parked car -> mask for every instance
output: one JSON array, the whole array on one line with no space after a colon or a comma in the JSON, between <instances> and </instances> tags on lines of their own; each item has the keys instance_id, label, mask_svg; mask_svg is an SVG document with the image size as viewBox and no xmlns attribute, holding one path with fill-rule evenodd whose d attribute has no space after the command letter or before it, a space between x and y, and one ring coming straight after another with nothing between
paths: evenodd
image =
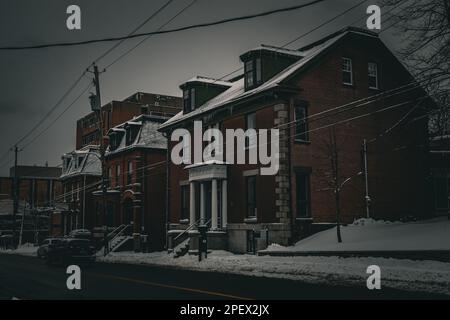
<instances>
[{"instance_id":1,"label":"parked car","mask_svg":"<svg viewBox=\"0 0 450 320\"><path fill-rule=\"evenodd\" d=\"M54 244L49 244L46 259L47 264L51 264L56 263L65 265L71 263L86 263L91 264L95 262L95 248L90 241L86 239L70 238L65 238L60 241Z\"/></svg>"},{"instance_id":2,"label":"parked car","mask_svg":"<svg viewBox=\"0 0 450 320\"><path fill-rule=\"evenodd\" d=\"M72 230L69 234L69 237L73 238L86 239L91 239L92 237L92 232L86 229L74 229L76 230Z\"/></svg>"},{"instance_id":3,"label":"parked car","mask_svg":"<svg viewBox=\"0 0 450 320\"><path fill-rule=\"evenodd\" d=\"M42 242L37 251L37 257L41 259L45 259L47 257L48 247L51 245L57 244L57 243L61 242L61 238L50 238L46 239Z\"/></svg>"},{"instance_id":4,"label":"parked car","mask_svg":"<svg viewBox=\"0 0 450 320\"><path fill-rule=\"evenodd\" d=\"M7 250L7 249L11 249L15 246L13 246L14 242L13 235L9 234L1 234L0 237L0 249Z\"/></svg>"}]
</instances>

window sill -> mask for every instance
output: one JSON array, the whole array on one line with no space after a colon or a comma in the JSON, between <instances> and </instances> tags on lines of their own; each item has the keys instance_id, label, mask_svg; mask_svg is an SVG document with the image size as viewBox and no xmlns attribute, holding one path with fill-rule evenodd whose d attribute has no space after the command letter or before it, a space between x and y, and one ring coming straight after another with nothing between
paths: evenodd
<instances>
[{"instance_id":1,"label":"window sill","mask_svg":"<svg viewBox=\"0 0 450 320\"><path fill-rule=\"evenodd\" d=\"M304 140L294 139L294 142L297 144L304 144L308 145L312 143L311 142L310 140Z\"/></svg>"},{"instance_id":2,"label":"window sill","mask_svg":"<svg viewBox=\"0 0 450 320\"><path fill-rule=\"evenodd\" d=\"M312 217L296 217L295 220L298 221L302 221L306 222L311 221L312 223L313 219Z\"/></svg>"},{"instance_id":3,"label":"window sill","mask_svg":"<svg viewBox=\"0 0 450 320\"><path fill-rule=\"evenodd\" d=\"M189 219L181 219L180 221L179 219L179 224L184 225L190 224L189 223Z\"/></svg>"},{"instance_id":4,"label":"window sill","mask_svg":"<svg viewBox=\"0 0 450 320\"><path fill-rule=\"evenodd\" d=\"M342 86L345 88L351 89L355 89L355 85L353 84L346 83L342 83Z\"/></svg>"},{"instance_id":5,"label":"window sill","mask_svg":"<svg viewBox=\"0 0 450 320\"><path fill-rule=\"evenodd\" d=\"M244 219L244 223L253 224L257 223L257 219L256 217L252 217L250 218L246 218Z\"/></svg>"}]
</instances>

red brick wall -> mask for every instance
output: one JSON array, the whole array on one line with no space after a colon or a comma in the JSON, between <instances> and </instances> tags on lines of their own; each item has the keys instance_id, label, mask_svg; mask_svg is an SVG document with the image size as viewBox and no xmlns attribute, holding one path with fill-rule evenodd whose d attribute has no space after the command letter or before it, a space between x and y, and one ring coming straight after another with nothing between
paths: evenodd
<instances>
[{"instance_id":1,"label":"red brick wall","mask_svg":"<svg viewBox=\"0 0 450 320\"><path fill-rule=\"evenodd\" d=\"M373 217L395 219L408 214L426 215L425 167L426 120L422 120L405 127L400 126L389 134L368 145L369 192L373 200L371 209ZM349 39L330 53L317 65L299 79L297 85L303 89L298 98L306 100L309 104L308 115L313 114L369 96L380 92L368 89L367 76L367 64L370 60L377 62L380 70L379 81L383 90L388 90L409 82L409 78L388 52L371 40L365 39L359 40ZM330 172L330 168L326 143L329 143L331 129L322 129L310 133L311 144L298 144L291 141L292 155L292 168L297 166L312 167L311 186L311 199L314 222L332 222L335 218L334 196L332 191L324 191L329 180L325 175ZM335 131L340 160L341 181L361 171L361 146L364 138L370 140L394 125L414 104L408 105L335 126ZM365 215L364 184L363 179L358 177L353 179L344 186L341 192L342 214L344 222L351 222L354 218ZM338 121L378 110L410 99L419 93L412 91L405 94L398 95L350 111L319 120L311 119L309 125L310 130ZM341 57L353 58L354 86L346 86L342 84L341 66ZM292 188L292 208L296 209L295 192L296 186L294 176L291 180ZM410 120L419 113L413 113L405 122ZM397 151L394 149L404 146L408 148ZM293 108L291 108L291 119L293 119ZM294 126L290 134L294 136Z\"/></svg>"}]
</instances>

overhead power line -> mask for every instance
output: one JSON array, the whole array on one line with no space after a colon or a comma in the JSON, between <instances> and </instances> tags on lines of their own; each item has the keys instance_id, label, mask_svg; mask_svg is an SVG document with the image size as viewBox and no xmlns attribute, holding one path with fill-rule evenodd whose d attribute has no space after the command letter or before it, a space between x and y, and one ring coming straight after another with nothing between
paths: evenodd
<instances>
[{"instance_id":1,"label":"overhead power line","mask_svg":"<svg viewBox=\"0 0 450 320\"><path fill-rule=\"evenodd\" d=\"M173 2L173 0L169 0L165 3L159 8L151 15L148 17L141 23L128 34L128 36L130 36L134 34L146 24L156 16L162 11L171 3ZM94 63L98 62L100 60L106 56L115 49L123 43L127 39L122 39L122 40L116 43L96 59L95 58Z\"/></svg>"},{"instance_id":2,"label":"overhead power line","mask_svg":"<svg viewBox=\"0 0 450 320\"><path fill-rule=\"evenodd\" d=\"M118 41L135 38L146 36L172 33L194 29L219 25L238 21L242 21L266 16L278 13L293 11L314 5L328 0L315 0L299 5L271 10L259 13L236 17L218 20L216 21L197 24L176 28L172 29L155 31L143 33L138 33L130 35L97 39L74 42L65 42L23 46L10 46L0 47L0 50L18 50L37 49L53 47L62 47L82 45L105 42Z\"/></svg>"}]
</instances>

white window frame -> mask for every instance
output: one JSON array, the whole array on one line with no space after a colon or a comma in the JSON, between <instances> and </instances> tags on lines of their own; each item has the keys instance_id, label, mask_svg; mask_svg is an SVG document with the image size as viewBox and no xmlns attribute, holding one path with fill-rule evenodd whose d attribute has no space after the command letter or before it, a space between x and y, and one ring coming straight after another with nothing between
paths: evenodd
<instances>
[{"instance_id":1,"label":"white window frame","mask_svg":"<svg viewBox=\"0 0 450 320\"><path fill-rule=\"evenodd\" d=\"M368 78L375 78L375 83L376 83L375 87L369 85L369 88L372 89L379 89L378 70L378 64L374 62L369 62L368 65ZM373 68L371 70L371 67L375 67ZM374 74L373 72L374 70Z\"/></svg>"},{"instance_id":2,"label":"white window frame","mask_svg":"<svg viewBox=\"0 0 450 320\"><path fill-rule=\"evenodd\" d=\"M351 58L346 57L342 57L342 73L346 72L350 73L350 82L345 82L343 78L342 81L342 83L346 85L353 85L354 81L353 73L352 60ZM348 62L348 64L344 63L347 62Z\"/></svg>"}]
</instances>

